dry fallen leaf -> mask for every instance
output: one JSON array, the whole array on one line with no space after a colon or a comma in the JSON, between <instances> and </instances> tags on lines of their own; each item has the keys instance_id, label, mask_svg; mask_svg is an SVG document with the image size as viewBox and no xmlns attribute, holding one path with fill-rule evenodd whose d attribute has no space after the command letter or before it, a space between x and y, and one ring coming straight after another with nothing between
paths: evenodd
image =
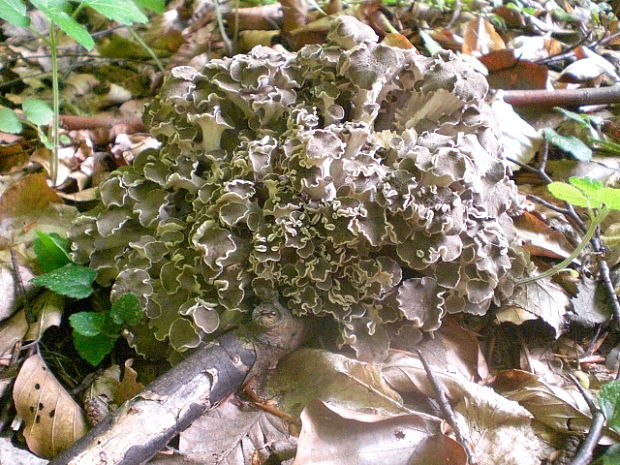
<instances>
[{"instance_id":1,"label":"dry fallen leaf","mask_svg":"<svg viewBox=\"0 0 620 465\"><path fill-rule=\"evenodd\" d=\"M125 368L122 380L116 388L114 398L115 403L119 405L136 395L144 389L144 385L138 382L137 379L138 374L132 367L133 359L129 359L125 361Z\"/></svg>"},{"instance_id":2,"label":"dry fallen leaf","mask_svg":"<svg viewBox=\"0 0 620 465\"><path fill-rule=\"evenodd\" d=\"M402 465L434 464L439 465L463 465L467 463L466 455L462 447L455 441L440 433L440 420L429 415L412 413L393 416L362 413L315 400L307 405L302 414L302 428L294 465L374 465L379 464Z\"/></svg>"},{"instance_id":3,"label":"dry fallen leaf","mask_svg":"<svg viewBox=\"0 0 620 465\"><path fill-rule=\"evenodd\" d=\"M13 391L13 398L17 412L25 422L25 427L23 433L29 448L32 452L44 457L53 457L66 449L86 433L87 425L82 409L56 379L40 356L36 353L24 362L16 379Z\"/></svg>"},{"instance_id":4,"label":"dry fallen leaf","mask_svg":"<svg viewBox=\"0 0 620 465\"><path fill-rule=\"evenodd\" d=\"M469 55L479 56L488 54L492 51L501 50L505 49L505 43L492 24L480 16L471 20L465 27L463 38L462 52Z\"/></svg>"}]
</instances>

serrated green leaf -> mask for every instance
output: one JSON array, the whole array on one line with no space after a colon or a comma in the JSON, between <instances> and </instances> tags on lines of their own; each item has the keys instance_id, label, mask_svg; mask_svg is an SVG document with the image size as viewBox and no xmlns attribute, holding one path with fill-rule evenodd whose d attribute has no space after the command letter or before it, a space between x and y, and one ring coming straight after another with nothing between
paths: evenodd
<instances>
[{"instance_id":1,"label":"serrated green leaf","mask_svg":"<svg viewBox=\"0 0 620 465\"><path fill-rule=\"evenodd\" d=\"M22 132L22 124L19 120L15 112L8 108L4 107L0 107L0 131L8 133L15 134Z\"/></svg>"},{"instance_id":2,"label":"serrated green leaf","mask_svg":"<svg viewBox=\"0 0 620 465\"><path fill-rule=\"evenodd\" d=\"M157 13L163 13L165 9L165 0L134 0L134 3L141 8L153 11Z\"/></svg>"},{"instance_id":3,"label":"serrated green leaf","mask_svg":"<svg viewBox=\"0 0 620 465\"><path fill-rule=\"evenodd\" d=\"M602 386L598 394L599 405L607 420L607 425L617 431L620 431L620 380L614 380Z\"/></svg>"},{"instance_id":4,"label":"serrated green leaf","mask_svg":"<svg viewBox=\"0 0 620 465\"><path fill-rule=\"evenodd\" d=\"M590 207L590 203L589 200L581 190L569 184L561 182L552 182L547 187L550 192L557 198L572 204L573 205L583 207Z\"/></svg>"},{"instance_id":5,"label":"serrated green leaf","mask_svg":"<svg viewBox=\"0 0 620 465\"><path fill-rule=\"evenodd\" d=\"M69 263L64 266L47 273L35 277L31 281L36 285L45 287L59 294L79 299L88 297L93 291L92 283L94 282L96 276L96 272L86 267Z\"/></svg>"},{"instance_id":6,"label":"serrated green leaf","mask_svg":"<svg viewBox=\"0 0 620 465\"><path fill-rule=\"evenodd\" d=\"M129 0L83 0L82 5L90 7L107 18L122 24L129 25L137 22L140 23L144 23L149 20L133 1Z\"/></svg>"},{"instance_id":7,"label":"serrated green leaf","mask_svg":"<svg viewBox=\"0 0 620 465\"><path fill-rule=\"evenodd\" d=\"M142 307L138 298L134 293L126 293L119 298L113 303L110 311L110 315L115 324L121 325L125 324L130 325L136 325L141 321L143 313Z\"/></svg>"},{"instance_id":8,"label":"serrated green leaf","mask_svg":"<svg viewBox=\"0 0 620 465\"><path fill-rule=\"evenodd\" d=\"M83 336L93 337L101 333L105 325L105 316L102 314L94 312L80 312L74 314L69 317L69 322L74 331Z\"/></svg>"},{"instance_id":9,"label":"serrated green leaf","mask_svg":"<svg viewBox=\"0 0 620 465\"><path fill-rule=\"evenodd\" d=\"M101 334L94 336L84 336L73 330L73 339L74 345L79 355L85 360L93 366L97 366L112 350L117 339Z\"/></svg>"},{"instance_id":10,"label":"serrated green leaf","mask_svg":"<svg viewBox=\"0 0 620 465\"><path fill-rule=\"evenodd\" d=\"M55 25L89 51L94 47L94 41L87 30L68 14L69 4L64 0L30 0L31 3L43 13Z\"/></svg>"},{"instance_id":11,"label":"serrated green leaf","mask_svg":"<svg viewBox=\"0 0 620 465\"><path fill-rule=\"evenodd\" d=\"M56 233L47 234L36 230L37 238L34 242L33 247L38 262L45 273L61 267L70 262L70 257L68 253L68 240L60 236Z\"/></svg>"},{"instance_id":12,"label":"serrated green leaf","mask_svg":"<svg viewBox=\"0 0 620 465\"><path fill-rule=\"evenodd\" d=\"M26 98L23 103L22 106L26 119L38 126L47 125L51 124L53 120L53 110L48 104L38 99Z\"/></svg>"},{"instance_id":13,"label":"serrated green leaf","mask_svg":"<svg viewBox=\"0 0 620 465\"><path fill-rule=\"evenodd\" d=\"M14 25L20 27L28 27L30 24L30 20L26 13L26 5L19 0L0 0L0 18L1 18Z\"/></svg>"},{"instance_id":14,"label":"serrated green leaf","mask_svg":"<svg viewBox=\"0 0 620 465\"><path fill-rule=\"evenodd\" d=\"M546 139L553 145L568 153L574 158L579 161L589 161L592 156L592 150L581 140L574 136L562 136L552 129L547 128L543 131Z\"/></svg>"},{"instance_id":15,"label":"serrated green leaf","mask_svg":"<svg viewBox=\"0 0 620 465\"><path fill-rule=\"evenodd\" d=\"M598 192L598 197L602 203L606 205L609 209L620 210L620 189L605 187Z\"/></svg>"}]
</instances>

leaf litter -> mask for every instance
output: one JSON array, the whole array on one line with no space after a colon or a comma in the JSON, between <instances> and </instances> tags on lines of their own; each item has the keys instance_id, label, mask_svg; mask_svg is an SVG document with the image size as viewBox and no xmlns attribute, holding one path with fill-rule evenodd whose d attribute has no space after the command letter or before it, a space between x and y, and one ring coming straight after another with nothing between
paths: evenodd
<instances>
[{"instance_id":1,"label":"leaf litter","mask_svg":"<svg viewBox=\"0 0 620 465\"><path fill-rule=\"evenodd\" d=\"M432 339L425 338L420 347L446 390L468 438L476 444L478 463L539 463L562 449L563 436L570 431L588 432L590 416L578 392L560 376L551 377L553 385L542 381L534 368L541 334L549 334L545 343L552 348L571 335L584 355L563 355L560 349L547 351L557 374L583 369L594 393L615 374L602 363L588 363L585 350L595 341L595 354L607 355L613 347L615 334L608 324L611 313L608 296L596 297L597 256L586 252L574 266L582 272L576 283L566 279L531 283L493 313L493 321L466 316L445 322ZM409 328L398 329L412 336L381 361L360 362L347 353L300 349L268 376L265 398L275 397L283 408L301 414L302 426L295 464L341 459L350 453L354 464L376 459L379 450L369 447L369 435L394 452L390 463L422 463L430 457L437 463L466 463L462 447L438 427L442 415L433 404L435 395L412 348L422 336ZM435 49L453 50L486 71L492 88L513 90L538 89L549 91L611 85L619 80L615 57L619 40L605 30L617 30L618 22L602 3L556 5L550 10L534 1L528 8L463 3L452 8L443 3L416 3L413 8L377 2L347 11L371 26L382 37L397 30L399 44L428 54L433 40ZM61 205L60 198L80 200L80 192L102 179L109 170L130 163L146 147L157 147L157 142L145 133L127 132L121 121L140 115L142 102L151 98L161 76L127 34L117 29L98 44L101 58L87 56L67 45L61 62L69 77L64 91L67 101L89 101L86 111L122 124L64 131L68 137L61 188L50 189L43 176L14 171L36 161L49 171L49 151L3 166L0 218L3 246L20 246L20 266L32 270L35 230L65 235L75 209ZM547 168L555 181L587 175L615 187L618 181L618 135L608 129L617 123L617 116L606 107L582 105L580 115L599 118L603 123L588 124L586 134L566 124L566 117L550 111L519 110L519 120L506 107L494 106L500 121L519 121L503 125L506 154L521 165L515 165L520 191L528 196L528 210L520 220L529 225L516 234L531 256L530 272L569 254L581 232L570 222L560 223L566 234L558 232L558 213L537 202L538 196L551 205L558 203L542 186L546 181L535 174L528 178L522 165ZM205 2L195 2L184 12L179 2L171 2L166 13L153 19L140 33L171 65L192 65L198 68L225 50L226 42L216 18L223 12ZM226 34L236 40L235 22L245 50L258 43L270 45L279 40L290 46L324 42L330 19L312 7L293 2L298 15L293 30L276 7L265 5L238 8L222 5L229 28ZM58 445L46 420L38 429L29 407L38 391L68 404L67 417L78 425L82 412L40 359L31 357L24 360L12 393L30 432L23 431L31 451L50 456L67 445ZM276 442L294 443L285 423L229 401L218 411L220 430L227 434L242 409L255 418L241 423L230 441L228 463L239 463L254 457L269 458L265 451ZM0 337L3 366L10 366L14 346L22 341L38 341L49 327L58 326L61 303L45 305L36 326L28 326L8 259L1 292L5 301ZM49 87L35 73L49 71L49 59L25 43L16 29L6 26L4 48L17 57L11 72L23 77L24 86L9 88L8 104L19 105L36 94L39 99L51 95ZM16 137L2 134L2 158L15 160L13 153L31 152L33 133ZM601 230L610 266L617 265L620 252L616 221L609 221ZM497 356L505 362L529 357L531 371L498 370ZM198 438L188 434L182 440L184 457L203 457ZM494 339L494 332L507 326L520 328L521 342ZM452 339L441 332L458 327L472 331ZM32 374L41 377L43 390L23 380ZM613 433L607 430L600 443L618 442ZM320 6L330 13L339 8L333 3ZM269 30L267 35L253 34L252 28ZM97 85L108 89L96 97ZM207 430L215 425L205 416ZM593 325L601 329L594 340Z\"/></svg>"}]
</instances>

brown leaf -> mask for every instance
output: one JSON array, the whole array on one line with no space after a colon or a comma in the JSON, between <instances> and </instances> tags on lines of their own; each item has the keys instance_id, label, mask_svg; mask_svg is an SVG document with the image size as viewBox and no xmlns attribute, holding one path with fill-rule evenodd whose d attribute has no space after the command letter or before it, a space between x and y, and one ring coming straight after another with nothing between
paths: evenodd
<instances>
[{"instance_id":1,"label":"brown leaf","mask_svg":"<svg viewBox=\"0 0 620 465\"><path fill-rule=\"evenodd\" d=\"M132 367L133 359L129 359L125 361L125 371L121 382L116 389L114 399L116 404L120 405L127 400L133 397L144 389L144 384L137 382L137 372Z\"/></svg>"},{"instance_id":2,"label":"brown leaf","mask_svg":"<svg viewBox=\"0 0 620 465\"><path fill-rule=\"evenodd\" d=\"M382 42L383 44L403 49L412 49L415 47L411 43L407 37L399 33L389 33L385 35L385 36Z\"/></svg>"},{"instance_id":3,"label":"brown leaf","mask_svg":"<svg viewBox=\"0 0 620 465\"><path fill-rule=\"evenodd\" d=\"M298 445L298 451L293 465L319 464L328 465L373 465L380 463L399 465L430 463L441 465L463 465L467 463L466 455L462 447L453 440L440 434L438 419L422 414L408 414L393 416L369 414L339 407L316 400L308 404L302 413L302 428Z\"/></svg>"},{"instance_id":4,"label":"brown leaf","mask_svg":"<svg viewBox=\"0 0 620 465\"><path fill-rule=\"evenodd\" d=\"M463 39L462 52L466 54L478 56L487 54L493 51L505 49L505 44L502 38L495 30L492 24L481 17L473 18L466 26Z\"/></svg>"},{"instance_id":5,"label":"brown leaf","mask_svg":"<svg viewBox=\"0 0 620 465\"><path fill-rule=\"evenodd\" d=\"M51 203L61 203L62 201L55 191L48 186L44 173L35 173L27 176L14 183L6 189L0 198L0 221L24 214L44 210Z\"/></svg>"},{"instance_id":6,"label":"brown leaf","mask_svg":"<svg viewBox=\"0 0 620 465\"><path fill-rule=\"evenodd\" d=\"M5 145L0 145L0 173L7 173L21 168L28 163L28 155L21 143L17 142Z\"/></svg>"},{"instance_id":7,"label":"brown leaf","mask_svg":"<svg viewBox=\"0 0 620 465\"><path fill-rule=\"evenodd\" d=\"M529 61L516 59L513 54L513 50L497 50L479 58L489 71L489 75L488 79L491 86L497 89L545 89L547 81L548 72L547 68Z\"/></svg>"},{"instance_id":8,"label":"brown leaf","mask_svg":"<svg viewBox=\"0 0 620 465\"><path fill-rule=\"evenodd\" d=\"M305 25L307 21L307 6L305 0L282 0L280 3L282 7L283 15L283 20L282 31L286 34Z\"/></svg>"},{"instance_id":9,"label":"brown leaf","mask_svg":"<svg viewBox=\"0 0 620 465\"><path fill-rule=\"evenodd\" d=\"M568 257L574 248L562 233L550 227L547 223L542 220L536 212L525 212L514 220L515 226L519 232L519 238L524 241L524 247L531 255L547 257L556 259Z\"/></svg>"},{"instance_id":10,"label":"brown leaf","mask_svg":"<svg viewBox=\"0 0 620 465\"><path fill-rule=\"evenodd\" d=\"M66 449L86 433L87 429L86 423L82 410L65 389L59 383L39 355L35 354L24 362L15 383L13 390L13 397L17 412L25 422L24 435L29 449L39 455L46 457L53 457Z\"/></svg>"}]
</instances>

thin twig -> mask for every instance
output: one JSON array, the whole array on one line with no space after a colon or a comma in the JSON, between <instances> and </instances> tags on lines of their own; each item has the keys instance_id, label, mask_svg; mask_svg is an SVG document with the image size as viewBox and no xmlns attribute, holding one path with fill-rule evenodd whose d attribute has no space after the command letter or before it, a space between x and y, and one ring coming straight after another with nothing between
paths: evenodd
<instances>
[{"instance_id":1,"label":"thin twig","mask_svg":"<svg viewBox=\"0 0 620 465\"><path fill-rule=\"evenodd\" d=\"M606 423L606 419L603 413L594 403L589 394L572 374L567 374L569 378L577 388L586 402L592 415L592 424L588 433L578 450L575 456L569 465L588 465L591 461L593 456L593 452L601 437Z\"/></svg>"},{"instance_id":2,"label":"thin twig","mask_svg":"<svg viewBox=\"0 0 620 465\"><path fill-rule=\"evenodd\" d=\"M467 455L469 465L476 465L475 455L468 442L461 431L458 421L451 406L443 387L434 375L430 367L420 351L416 349L417 354L423 366L429 381L435 393L437 402L447 422L449 423L453 430L457 440L464 449Z\"/></svg>"},{"instance_id":3,"label":"thin twig","mask_svg":"<svg viewBox=\"0 0 620 465\"><path fill-rule=\"evenodd\" d=\"M505 102L515 106L530 106L545 107L564 106L575 107L585 105L620 103L620 85L608 86L610 87L549 90L510 90L504 91L503 98Z\"/></svg>"}]
</instances>

